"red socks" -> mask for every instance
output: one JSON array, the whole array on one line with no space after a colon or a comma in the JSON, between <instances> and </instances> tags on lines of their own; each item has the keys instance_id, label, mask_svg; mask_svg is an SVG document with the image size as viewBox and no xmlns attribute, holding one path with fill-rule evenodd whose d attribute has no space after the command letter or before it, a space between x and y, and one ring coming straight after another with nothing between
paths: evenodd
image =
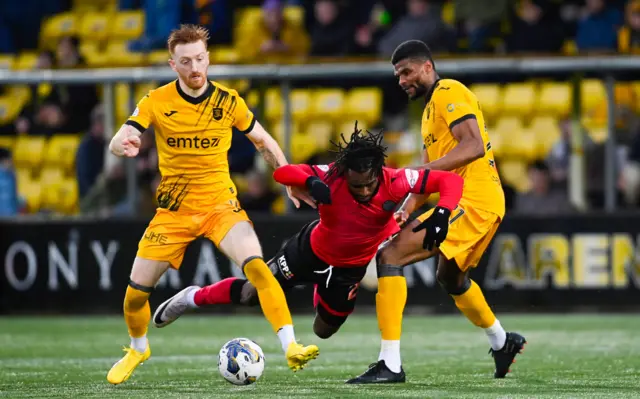
<instances>
[{"instance_id":1,"label":"red socks","mask_svg":"<svg viewBox=\"0 0 640 399\"><path fill-rule=\"evenodd\" d=\"M231 295L231 288L233 283L238 279L234 277L230 277L220 281L212 285L207 286L200 289L195 293L194 300L195 303L198 307L206 305L223 304L229 304L232 302Z\"/></svg>"}]
</instances>

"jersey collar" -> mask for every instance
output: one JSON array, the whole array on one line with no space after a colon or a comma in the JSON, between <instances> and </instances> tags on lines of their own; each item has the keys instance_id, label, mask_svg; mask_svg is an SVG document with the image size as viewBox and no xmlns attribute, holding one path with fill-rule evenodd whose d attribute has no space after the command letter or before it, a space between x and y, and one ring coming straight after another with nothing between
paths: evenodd
<instances>
[{"instance_id":1,"label":"jersey collar","mask_svg":"<svg viewBox=\"0 0 640 399\"><path fill-rule=\"evenodd\" d=\"M434 83L430 90L427 93L425 97L425 105L429 103L431 100L433 93L439 84L439 83L441 79L439 77Z\"/></svg>"},{"instance_id":2,"label":"jersey collar","mask_svg":"<svg viewBox=\"0 0 640 399\"><path fill-rule=\"evenodd\" d=\"M201 103L205 100L211 96L214 90L214 85L210 81L206 81L208 86L204 93L197 97L190 96L184 92L181 88L178 80L176 80L176 88L180 96L186 101L192 104L196 105Z\"/></svg>"}]
</instances>

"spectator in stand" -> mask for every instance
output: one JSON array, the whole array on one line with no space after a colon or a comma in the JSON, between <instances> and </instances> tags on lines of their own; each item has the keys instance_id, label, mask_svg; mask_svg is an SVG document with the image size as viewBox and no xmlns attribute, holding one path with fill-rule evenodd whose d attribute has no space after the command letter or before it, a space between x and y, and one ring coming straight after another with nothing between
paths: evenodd
<instances>
[{"instance_id":1,"label":"spectator in stand","mask_svg":"<svg viewBox=\"0 0 640 399\"><path fill-rule=\"evenodd\" d=\"M557 53L562 50L564 39L564 34L560 19L549 13L549 7L548 0L523 0L517 9L515 19L512 25L512 30L506 41L507 45L507 51L511 53L525 53L529 52L536 53Z\"/></svg>"},{"instance_id":2,"label":"spectator in stand","mask_svg":"<svg viewBox=\"0 0 640 399\"><path fill-rule=\"evenodd\" d=\"M442 20L440 7L433 4L428 0L407 0L408 12L406 16L402 17L380 41L378 46L379 54L385 57L390 57L399 44L405 41L415 39L420 40L428 44L433 52L445 52L453 50L455 46L455 36L452 29Z\"/></svg>"},{"instance_id":3,"label":"spectator in stand","mask_svg":"<svg viewBox=\"0 0 640 399\"><path fill-rule=\"evenodd\" d=\"M0 217L9 217L17 215L19 211L19 201L17 189L16 175L13 167L13 163L11 153L7 148L0 147Z\"/></svg>"},{"instance_id":4,"label":"spectator in stand","mask_svg":"<svg viewBox=\"0 0 640 399\"><path fill-rule=\"evenodd\" d=\"M560 189L553 189L552 187L549 169L547 165L541 161L535 161L529 168L529 177L531 184L531 190L528 192L517 197L515 211L523 213L537 215L545 215L562 213L571 211L572 209L567 197L566 192Z\"/></svg>"},{"instance_id":5,"label":"spectator in stand","mask_svg":"<svg viewBox=\"0 0 640 399\"><path fill-rule=\"evenodd\" d=\"M273 203L277 199L278 195L270 189L267 182L268 182L264 175L256 171L252 171L248 173L247 178L248 186L245 192L240 193L239 201L243 209L250 211L258 211L269 212Z\"/></svg>"},{"instance_id":6,"label":"spectator in stand","mask_svg":"<svg viewBox=\"0 0 640 399\"><path fill-rule=\"evenodd\" d=\"M266 0L262 5L263 16L262 23L246 30L238 40L238 47L241 51L241 55L246 61L274 62L294 56L302 56L308 54L309 44L309 39L302 25L285 18L283 1L277 0Z\"/></svg>"},{"instance_id":7,"label":"spectator in stand","mask_svg":"<svg viewBox=\"0 0 640 399\"><path fill-rule=\"evenodd\" d=\"M196 15L194 5L194 0L144 0L141 5L143 8L145 16L145 29L141 38L137 40L130 42L129 47L131 51L144 52L156 49L162 49L166 48L166 41L172 29L179 27L180 23L196 23ZM127 0L121 0L122 9L129 9L138 6L135 1Z\"/></svg>"},{"instance_id":8,"label":"spectator in stand","mask_svg":"<svg viewBox=\"0 0 640 399\"><path fill-rule=\"evenodd\" d=\"M229 0L191 0L195 5L195 12L198 24L202 25L208 29L210 34L209 45L216 44L230 44L232 37L232 27L233 15Z\"/></svg>"},{"instance_id":9,"label":"spectator in stand","mask_svg":"<svg viewBox=\"0 0 640 399\"><path fill-rule=\"evenodd\" d=\"M500 36L500 25L508 10L508 0L454 0L455 15L464 36L468 38L469 43L467 48L471 52L486 52L492 49L488 39Z\"/></svg>"},{"instance_id":10,"label":"spectator in stand","mask_svg":"<svg viewBox=\"0 0 640 399\"><path fill-rule=\"evenodd\" d=\"M93 186L102 172L104 165L104 160L106 148L104 120L104 112L102 103L92 110L91 119L91 125L84 137L78 148L76 156L76 173L78 184L80 199L84 198Z\"/></svg>"},{"instance_id":11,"label":"spectator in stand","mask_svg":"<svg viewBox=\"0 0 640 399\"><path fill-rule=\"evenodd\" d=\"M624 54L640 54L640 0L632 0L627 5L625 13L625 24L618 32L618 52Z\"/></svg>"},{"instance_id":12,"label":"spectator in stand","mask_svg":"<svg viewBox=\"0 0 640 399\"><path fill-rule=\"evenodd\" d=\"M334 56L345 55L349 52L352 38L354 33L354 28L351 24L351 19L344 14L344 10L337 4L337 0L316 0L314 9L315 21L311 29L311 56Z\"/></svg>"},{"instance_id":13,"label":"spectator in stand","mask_svg":"<svg viewBox=\"0 0 640 399\"><path fill-rule=\"evenodd\" d=\"M609 5L603 0L587 0L585 9L583 11L584 15L577 25L576 42L577 48L582 52L596 51L598 52L615 51L617 44L617 31L623 23L623 19L621 14L618 9Z\"/></svg>"}]
</instances>

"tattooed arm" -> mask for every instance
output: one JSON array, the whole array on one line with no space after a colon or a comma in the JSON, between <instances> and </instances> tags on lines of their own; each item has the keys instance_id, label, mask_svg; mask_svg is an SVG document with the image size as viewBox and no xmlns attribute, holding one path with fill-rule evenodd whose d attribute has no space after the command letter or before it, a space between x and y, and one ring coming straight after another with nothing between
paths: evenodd
<instances>
[{"instance_id":1,"label":"tattooed arm","mask_svg":"<svg viewBox=\"0 0 640 399\"><path fill-rule=\"evenodd\" d=\"M252 141L256 148L262 155L265 161L274 169L288 164L288 163L281 148L272 136L264 129L260 123L256 121L251 131L245 135ZM304 189L297 187L293 187L287 186L287 194L296 207L299 208L300 204L298 200L302 200L314 208L316 207L315 202Z\"/></svg>"},{"instance_id":2,"label":"tattooed arm","mask_svg":"<svg viewBox=\"0 0 640 399\"><path fill-rule=\"evenodd\" d=\"M246 135L252 142L268 164L274 169L288 164L283 152L273 137L264 129L260 123L256 121L252 130L248 133Z\"/></svg>"}]
</instances>

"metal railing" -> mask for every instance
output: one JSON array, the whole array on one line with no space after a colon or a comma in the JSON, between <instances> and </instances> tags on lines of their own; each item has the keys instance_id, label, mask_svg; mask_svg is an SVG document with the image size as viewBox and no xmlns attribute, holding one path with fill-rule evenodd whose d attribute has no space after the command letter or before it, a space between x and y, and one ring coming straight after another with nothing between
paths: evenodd
<instances>
[{"instance_id":1,"label":"metal railing","mask_svg":"<svg viewBox=\"0 0 640 399\"><path fill-rule=\"evenodd\" d=\"M614 111L615 107L614 96L615 76L620 73L640 71L640 56L599 56L591 57L482 58L458 60L445 59L436 62L437 71L444 76L469 76L489 74L518 75L539 75L565 73L597 73L605 82L608 105L608 138L606 142L605 181L605 209L610 212L616 209L616 181L615 177L616 151ZM284 136L283 149L290 160L291 121L292 117L290 95L292 81L326 78L390 78L393 74L392 66L387 62L348 63L297 65L293 66L277 65L219 65L210 67L208 73L210 79L267 79L280 81L284 105ZM151 81L169 81L175 79L175 73L169 67L134 67L79 70L46 70L20 71L0 70L0 84L34 84L44 82L51 83L78 84L91 83L104 85L104 95L106 126L110 132L114 132L114 83L119 82L131 83ZM569 192L573 203L579 207L585 205L584 166L581 143L577 140L572 142L572 166ZM136 200L136 176L134 163L128 162L127 194L132 206ZM134 110L133 86L130 85L129 96Z\"/></svg>"}]
</instances>

